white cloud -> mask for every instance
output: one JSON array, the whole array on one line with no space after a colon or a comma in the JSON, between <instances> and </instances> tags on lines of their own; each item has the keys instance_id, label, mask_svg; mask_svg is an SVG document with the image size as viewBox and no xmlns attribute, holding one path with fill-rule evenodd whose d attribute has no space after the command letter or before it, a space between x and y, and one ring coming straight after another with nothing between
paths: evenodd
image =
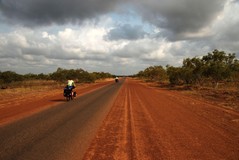
<instances>
[{"instance_id":1,"label":"white cloud","mask_svg":"<svg viewBox=\"0 0 239 160\"><path fill-rule=\"evenodd\" d=\"M239 53L239 27L238 29L239 23L238 11L239 9L239 3L237 3L232 0L228 0L228 1L225 6L223 11L221 13L217 18L213 24L211 28L211 32L213 35L209 43L208 44L214 47L215 48L228 51L231 52Z\"/></svg>"},{"instance_id":2,"label":"white cloud","mask_svg":"<svg viewBox=\"0 0 239 160\"><path fill-rule=\"evenodd\" d=\"M45 31L43 32L42 33L42 38L45 38L51 41L51 42L55 42L56 40L56 36L54 35L49 34L49 33Z\"/></svg>"},{"instance_id":3,"label":"white cloud","mask_svg":"<svg viewBox=\"0 0 239 160\"><path fill-rule=\"evenodd\" d=\"M35 22L29 15L23 15L21 8L17 8L17 12L22 13L9 21L19 22L8 28L8 16L17 14L7 9L0 13L0 19L5 20L0 25L0 70L13 70L20 73L37 72L50 72L55 71L57 67L68 68L82 68L91 71L101 71L110 72L114 74L132 74L152 65L181 65L184 58L204 55L216 48L228 52L234 52L239 53L239 19L237 13L239 9L239 3L233 0L225 0L221 1L213 0L209 2L205 0L201 1L181 0L158 1L154 0L144 1L132 1L128 9L126 4L121 10L115 10L116 0L106 7L102 0L101 9L97 10L98 15L90 8L85 9L89 15L82 15L83 12L73 11L67 11L66 15L54 15L54 12L48 11L50 19L45 20L37 13ZM21 25L26 26L33 25L35 28L22 27ZM52 5L58 1L46 2ZM2 4L0 1L0 7L7 7ZM32 11L31 7L25 6L30 11ZM77 13L82 14L81 17L77 17ZM62 8L57 8L56 11L61 11ZM89 1L84 4L91 4ZM68 8L72 5L68 3ZM130 13L128 18L126 13ZM20 23L19 20L25 20Z\"/></svg>"}]
</instances>

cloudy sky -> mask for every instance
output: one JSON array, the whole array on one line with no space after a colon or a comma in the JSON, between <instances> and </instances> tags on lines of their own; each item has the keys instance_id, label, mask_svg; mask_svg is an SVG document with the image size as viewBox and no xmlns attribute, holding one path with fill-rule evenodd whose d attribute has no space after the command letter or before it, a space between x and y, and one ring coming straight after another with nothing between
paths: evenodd
<instances>
[{"instance_id":1,"label":"cloudy sky","mask_svg":"<svg viewBox=\"0 0 239 160\"><path fill-rule=\"evenodd\" d=\"M52 73L59 67L67 69L74 69L81 68L89 72L98 71L109 72L113 74L134 74L141 70L153 65L160 65L165 66L168 64L175 66L180 66L184 58L190 58L205 55L215 49L222 50L228 53L235 53L239 58L239 0L126 0L0 0L0 71L14 71L21 74L32 73Z\"/></svg>"}]
</instances>

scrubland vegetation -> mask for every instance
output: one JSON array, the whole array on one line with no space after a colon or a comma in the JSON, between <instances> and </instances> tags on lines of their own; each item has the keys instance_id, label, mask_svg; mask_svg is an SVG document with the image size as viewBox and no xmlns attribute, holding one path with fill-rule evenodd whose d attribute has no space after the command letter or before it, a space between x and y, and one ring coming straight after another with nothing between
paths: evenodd
<instances>
[{"instance_id":1,"label":"scrubland vegetation","mask_svg":"<svg viewBox=\"0 0 239 160\"><path fill-rule=\"evenodd\" d=\"M210 87L218 88L226 85L232 87L237 87L239 90L239 61L236 57L234 53L233 54L229 53L228 54L223 51L214 50L213 52L201 57L187 58L183 60L182 66L178 67L167 65L165 68L161 66L151 66L147 68L143 71L140 71L136 76L150 81L164 82L168 82L172 85L191 85L201 87L205 86Z\"/></svg>"},{"instance_id":2,"label":"scrubland vegetation","mask_svg":"<svg viewBox=\"0 0 239 160\"><path fill-rule=\"evenodd\" d=\"M85 71L82 69L66 69L58 68L55 72L47 74L42 74L44 73L38 74L33 74L31 73L23 75L15 73L16 72L10 71L0 72L0 85L2 89L9 88L9 87L14 88L30 88L34 86L36 88L38 86L42 88L42 86L58 86L66 83L68 79L73 79L77 83L91 83L96 81L97 80L101 79L110 78L114 76L109 73L99 72L88 73L90 72Z\"/></svg>"}]
</instances>

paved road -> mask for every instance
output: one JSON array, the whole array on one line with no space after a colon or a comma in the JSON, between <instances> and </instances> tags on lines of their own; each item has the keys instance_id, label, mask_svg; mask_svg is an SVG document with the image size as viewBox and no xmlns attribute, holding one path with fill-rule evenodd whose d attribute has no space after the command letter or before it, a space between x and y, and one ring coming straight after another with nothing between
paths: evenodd
<instances>
[{"instance_id":1,"label":"paved road","mask_svg":"<svg viewBox=\"0 0 239 160\"><path fill-rule=\"evenodd\" d=\"M34 115L16 122L0 128L0 160L42 160L63 159L65 160L70 159L72 160L77 159L77 160L81 159L91 140L94 136L97 130L102 123L103 120L109 111L112 104L123 82L120 83L107 85L107 86L78 98L73 101L67 102Z\"/></svg>"}]
</instances>

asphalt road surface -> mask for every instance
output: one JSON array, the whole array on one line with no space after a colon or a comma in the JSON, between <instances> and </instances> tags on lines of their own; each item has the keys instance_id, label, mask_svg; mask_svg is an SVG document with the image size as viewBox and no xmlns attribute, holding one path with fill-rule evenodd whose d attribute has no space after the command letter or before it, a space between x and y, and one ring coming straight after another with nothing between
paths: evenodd
<instances>
[{"instance_id":1,"label":"asphalt road surface","mask_svg":"<svg viewBox=\"0 0 239 160\"><path fill-rule=\"evenodd\" d=\"M112 83L91 93L82 96L72 101L61 104L55 107L36 114L32 116L13 123L0 128L0 160L42 160L65 159L63 160L72 159L81 159L91 140L107 114L122 84L121 82L116 84Z\"/></svg>"}]
</instances>

